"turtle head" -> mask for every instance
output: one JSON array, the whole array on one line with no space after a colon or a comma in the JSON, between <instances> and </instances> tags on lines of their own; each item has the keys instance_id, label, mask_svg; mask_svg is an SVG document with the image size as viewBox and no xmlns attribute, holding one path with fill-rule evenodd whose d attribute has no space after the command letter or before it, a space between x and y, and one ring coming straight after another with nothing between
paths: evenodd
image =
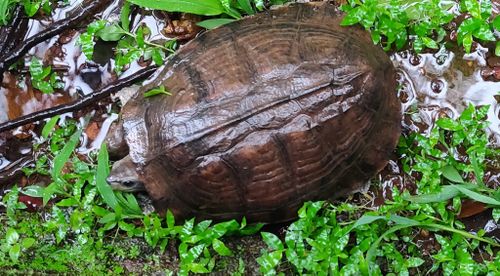
<instances>
[{"instance_id":1,"label":"turtle head","mask_svg":"<svg viewBox=\"0 0 500 276\"><path fill-rule=\"evenodd\" d=\"M111 171L109 177L108 175L107 181L114 190L118 190L128 192L132 192L141 191L145 190L144 182L140 176L137 172L136 168L137 168L136 164L132 161L128 154L127 156L120 160L114 163Z\"/></svg>"}]
</instances>

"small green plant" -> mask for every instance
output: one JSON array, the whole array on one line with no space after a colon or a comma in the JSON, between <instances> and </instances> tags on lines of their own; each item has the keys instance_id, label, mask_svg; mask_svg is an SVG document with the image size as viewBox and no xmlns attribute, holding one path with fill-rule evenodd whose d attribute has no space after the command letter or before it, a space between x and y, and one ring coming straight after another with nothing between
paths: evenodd
<instances>
[{"instance_id":1,"label":"small green plant","mask_svg":"<svg viewBox=\"0 0 500 276\"><path fill-rule=\"evenodd\" d=\"M55 89L60 89L64 88L64 84L56 73L52 71L50 66L44 67L39 59L32 57L29 67L29 70L31 78L31 83L34 88L39 90L44 93L53 93Z\"/></svg>"},{"instance_id":2,"label":"small green plant","mask_svg":"<svg viewBox=\"0 0 500 276\"><path fill-rule=\"evenodd\" d=\"M161 45L147 40L147 38L151 32L148 27L144 25L138 26L134 32L129 31L130 23L130 3L125 3L121 11L120 18L120 22L107 22L103 20L96 21L90 24L86 32L80 35L78 42L81 46L84 53L88 59L92 59L96 36L105 41L117 41L115 64L115 72L120 73L126 65L138 60L142 57L146 61L151 60L158 66L163 64L167 53L173 53L177 45L176 40L169 40Z\"/></svg>"},{"instance_id":3,"label":"small green plant","mask_svg":"<svg viewBox=\"0 0 500 276\"><path fill-rule=\"evenodd\" d=\"M53 8L58 2L62 2L63 6L64 5L68 4L68 0L61 1L39 0L2 0L0 3L0 25L6 25L9 21L11 17L11 13L15 6L16 5L22 5L24 9L25 14L29 17L33 17L40 10L47 14L51 13Z\"/></svg>"},{"instance_id":4,"label":"small green plant","mask_svg":"<svg viewBox=\"0 0 500 276\"><path fill-rule=\"evenodd\" d=\"M466 51L470 53L473 37L483 41L495 41L493 30L499 30L499 21L498 17L490 21L492 10L490 1L464 0L460 1L460 5L454 1L429 0L421 1L395 0L388 1L370 0L348 0L348 4L341 7L347 13L341 24L345 26L360 24L369 31L375 44L381 43L385 50L390 50L394 47L398 50L404 47L410 41L413 48L416 52L420 52L425 48L437 49L444 41L446 34L444 26L448 24L456 17L453 11L459 7L461 11L470 17L464 20L459 26L457 41L459 45L463 45ZM497 41L497 55L500 45Z\"/></svg>"}]
</instances>

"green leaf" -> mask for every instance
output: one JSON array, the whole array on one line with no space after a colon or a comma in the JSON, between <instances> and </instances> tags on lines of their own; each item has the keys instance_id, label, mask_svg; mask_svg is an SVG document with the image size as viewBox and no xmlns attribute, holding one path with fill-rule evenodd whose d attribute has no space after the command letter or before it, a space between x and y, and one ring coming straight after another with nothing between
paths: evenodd
<instances>
[{"instance_id":1,"label":"green leaf","mask_svg":"<svg viewBox=\"0 0 500 276\"><path fill-rule=\"evenodd\" d=\"M453 182L458 183L462 183L464 182L461 176L455 167L448 165L441 169L441 171L444 177Z\"/></svg>"},{"instance_id":2,"label":"green leaf","mask_svg":"<svg viewBox=\"0 0 500 276\"><path fill-rule=\"evenodd\" d=\"M410 267L418 267L422 265L425 261L423 259L416 257L409 257L407 261L407 266Z\"/></svg>"},{"instance_id":3,"label":"green leaf","mask_svg":"<svg viewBox=\"0 0 500 276\"><path fill-rule=\"evenodd\" d=\"M260 266L260 271L265 275L271 275L276 274L274 270L274 269L280 262L282 258L282 255L283 251L281 250L277 250L269 253L266 253L258 258L257 257L257 262Z\"/></svg>"},{"instance_id":4,"label":"green leaf","mask_svg":"<svg viewBox=\"0 0 500 276\"><path fill-rule=\"evenodd\" d=\"M404 197L406 201L407 200L416 203L424 204L427 203L439 202L443 202L456 196L460 193L458 189L457 189L452 185L445 185L441 187L441 191L438 193L428 193L416 196L412 196Z\"/></svg>"},{"instance_id":5,"label":"green leaf","mask_svg":"<svg viewBox=\"0 0 500 276\"><path fill-rule=\"evenodd\" d=\"M500 41L497 41L496 44L495 50L495 54L496 56L500 56Z\"/></svg>"},{"instance_id":6,"label":"green leaf","mask_svg":"<svg viewBox=\"0 0 500 276\"><path fill-rule=\"evenodd\" d=\"M182 259L182 255L181 257L182 262L191 263L195 261L201 254L202 253L205 246L204 244L199 244L201 245L197 245L188 250L187 254L186 255L183 260Z\"/></svg>"},{"instance_id":7,"label":"green leaf","mask_svg":"<svg viewBox=\"0 0 500 276\"><path fill-rule=\"evenodd\" d=\"M40 80L42 78L43 72L43 68L42 64L38 58L32 57L31 62L30 60L29 70L32 78L36 80Z\"/></svg>"},{"instance_id":8,"label":"green leaf","mask_svg":"<svg viewBox=\"0 0 500 276\"><path fill-rule=\"evenodd\" d=\"M366 13L362 8L363 7L356 7L347 12L347 14L342 20L340 24L342 26L348 26L353 25L360 22L363 18Z\"/></svg>"},{"instance_id":9,"label":"green leaf","mask_svg":"<svg viewBox=\"0 0 500 276\"><path fill-rule=\"evenodd\" d=\"M54 92L54 88L52 86L49 82L37 80L33 80L32 83L33 87L36 89L40 90L42 93L49 94Z\"/></svg>"},{"instance_id":10,"label":"green leaf","mask_svg":"<svg viewBox=\"0 0 500 276\"><path fill-rule=\"evenodd\" d=\"M98 160L96 180L96 186L103 199L106 203L109 206L113 209L116 209L117 205L117 200L115 195L111 187L107 182L106 179L109 174L109 157L105 142L101 146L98 156Z\"/></svg>"},{"instance_id":11,"label":"green leaf","mask_svg":"<svg viewBox=\"0 0 500 276\"><path fill-rule=\"evenodd\" d=\"M423 42L426 47L429 48L434 49L438 49L439 47L437 43L432 39L427 37L422 37Z\"/></svg>"},{"instance_id":12,"label":"green leaf","mask_svg":"<svg viewBox=\"0 0 500 276\"><path fill-rule=\"evenodd\" d=\"M0 1L0 25L5 25L9 22L7 21L9 14L8 15L9 7L10 2L8 1Z\"/></svg>"},{"instance_id":13,"label":"green leaf","mask_svg":"<svg viewBox=\"0 0 500 276\"><path fill-rule=\"evenodd\" d=\"M450 130L455 131L464 129L463 128L463 126L457 121L450 118L441 118L437 120L436 123L439 127L446 130Z\"/></svg>"},{"instance_id":14,"label":"green leaf","mask_svg":"<svg viewBox=\"0 0 500 276\"><path fill-rule=\"evenodd\" d=\"M15 244L10 248L9 253L10 258L13 262L17 262L19 258L21 252L21 248L19 244Z\"/></svg>"},{"instance_id":15,"label":"green leaf","mask_svg":"<svg viewBox=\"0 0 500 276\"><path fill-rule=\"evenodd\" d=\"M500 16L497 15L494 20L493 19L492 26L498 31L500 31Z\"/></svg>"},{"instance_id":16,"label":"green leaf","mask_svg":"<svg viewBox=\"0 0 500 276\"><path fill-rule=\"evenodd\" d=\"M19 239L19 235L17 231L13 228L8 228L6 232L5 238L7 245L12 245L16 243Z\"/></svg>"},{"instance_id":17,"label":"green leaf","mask_svg":"<svg viewBox=\"0 0 500 276\"><path fill-rule=\"evenodd\" d=\"M68 141L64 146L63 148L55 158L54 157L53 164L53 170L52 168L51 174L54 179L60 177L60 176L62 169L68 160L75 149L79 141L82 132L81 128L73 133Z\"/></svg>"},{"instance_id":18,"label":"green leaf","mask_svg":"<svg viewBox=\"0 0 500 276\"><path fill-rule=\"evenodd\" d=\"M469 33L465 35L463 39L463 45L467 53L471 53L470 52L472 46L473 38L472 40L472 35L473 34Z\"/></svg>"},{"instance_id":19,"label":"green leaf","mask_svg":"<svg viewBox=\"0 0 500 276\"><path fill-rule=\"evenodd\" d=\"M126 0L121 9L120 16L121 27L125 30L129 30L130 22L130 11L131 11L129 1L128 3Z\"/></svg>"},{"instance_id":20,"label":"green leaf","mask_svg":"<svg viewBox=\"0 0 500 276\"><path fill-rule=\"evenodd\" d=\"M500 208L494 208L492 212L492 215L493 221L498 223L499 221L500 223Z\"/></svg>"},{"instance_id":21,"label":"green leaf","mask_svg":"<svg viewBox=\"0 0 500 276\"><path fill-rule=\"evenodd\" d=\"M56 204L57 206L64 207L76 206L80 203L74 198L67 198L60 201Z\"/></svg>"},{"instance_id":22,"label":"green leaf","mask_svg":"<svg viewBox=\"0 0 500 276\"><path fill-rule=\"evenodd\" d=\"M465 6L465 10L469 12L473 17L477 18L481 18L481 9L478 0L462 0L461 4Z\"/></svg>"},{"instance_id":23,"label":"green leaf","mask_svg":"<svg viewBox=\"0 0 500 276\"><path fill-rule=\"evenodd\" d=\"M104 41L118 41L128 32L125 30L119 25L116 22L112 24L103 28L96 33L96 35Z\"/></svg>"},{"instance_id":24,"label":"green leaf","mask_svg":"<svg viewBox=\"0 0 500 276\"><path fill-rule=\"evenodd\" d=\"M202 0L204 1L196 0L126 0L139 6L156 10L162 10L172 12L180 12L196 14L209 16L218 15L224 13L224 8L222 5L220 0Z\"/></svg>"},{"instance_id":25,"label":"green leaf","mask_svg":"<svg viewBox=\"0 0 500 276\"><path fill-rule=\"evenodd\" d=\"M490 28L489 25L483 22L479 28L474 32L472 33L474 37L486 41L495 41L496 39L494 34Z\"/></svg>"},{"instance_id":26,"label":"green leaf","mask_svg":"<svg viewBox=\"0 0 500 276\"><path fill-rule=\"evenodd\" d=\"M44 188L40 186L36 185L33 185L29 186L23 187L21 191L20 192L26 195L33 197L42 197Z\"/></svg>"},{"instance_id":27,"label":"green leaf","mask_svg":"<svg viewBox=\"0 0 500 276\"><path fill-rule=\"evenodd\" d=\"M143 95L145 98L163 94L164 95L170 96L172 94L167 90L166 89L164 85L162 85L157 88L152 89L144 93L144 95Z\"/></svg>"},{"instance_id":28,"label":"green leaf","mask_svg":"<svg viewBox=\"0 0 500 276\"><path fill-rule=\"evenodd\" d=\"M167 226L168 228L173 229L175 225L175 219L172 212L169 210L167 210L166 216Z\"/></svg>"},{"instance_id":29,"label":"green leaf","mask_svg":"<svg viewBox=\"0 0 500 276\"><path fill-rule=\"evenodd\" d=\"M198 26L208 29L214 29L223 25L236 21L235 19L225 18L217 18L213 19L208 19L197 23Z\"/></svg>"},{"instance_id":30,"label":"green leaf","mask_svg":"<svg viewBox=\"0 0 500 276\"><path fill-rule=\"evenodd\" d=\"M283 244L279 238L275 235L271 233L267 232L261 232L261 236L262 236L264 242L273 250L283 250L284 248Z\"/></svg>"},{"instance_id":31,"label":"green leaf","mask_svg":"<svg viewBox=\"0 0 500 276\"><path fill-rule=\"evenodd\" d=\"M212 242L213 249L220 255L223 256L232 256L232 251L228 248L226 246L223 242L218 239L214 239Z\"/></svg>"},{"instance_id":32,"label":"green leaf","mask_svg":"<svg viewBox=\"0 0 500 276\"><path fill-rule=\"evenodd\" d=\"M377 216L364 214L364 215L359 218L352 227L352 228L356 228L363 225L369 224L377 220L384 219L388 219L384 216Z\"/></svg>"},{"instance_id":33,"label":"green leaf","mask_svg":"<svg viewBox=\"0 0 500 276\"><path fill-rule=\"evenodd\" d=\"M497 200L491 197L487 196L481 194L468 189L461 186L456 185L452 185L454 186L461 192L465 195L472 199L476 201L495 206L500 206L500 201Z\"/></svg>"},{"instance_id":34,"label":"green leaf","mask_svg":"<svg viewBox=\"0 0 500 276\"><path fill-rule=\"evenodd\" d=\"M30 249L28 248L32 247L36 240L33 238L24 238L21 243L22 247L22 248L26 249Z\"/></svg>"},{"instance_id":35,"label":"green leaf","mask_svg":"<svg viewBox=\"0 0 500 276\"><path fill-rule=\"evenodd\" d=\"M145 44L145 35L144 28L146 27L140 26L141 27L137 28L136 34L136 38L137 46L140 48L144 48Z\"/></svg>"},{"instance_id":36,"label":"green leaf","mask_svg":"<svg viewBox=\"0 0 500 276\"><path fill-rule=\"evenodd\" d=\"M49 135L57 123L60 117L60 115L55 115L57 116L52 117L45 125L42 130L41 134L44 139L47 139Z\"/></svg>"},{"instance_id":37,"label":"green leaf","mask_svg":"<svg viewBox=\"0 0 500 276\"><path fill-rule=\"evenodd\" d=\"M237 0L237 2L240 8L248 14L251 15L255 13L250 2L250 0Z\"/></svg>"}]
</instances>

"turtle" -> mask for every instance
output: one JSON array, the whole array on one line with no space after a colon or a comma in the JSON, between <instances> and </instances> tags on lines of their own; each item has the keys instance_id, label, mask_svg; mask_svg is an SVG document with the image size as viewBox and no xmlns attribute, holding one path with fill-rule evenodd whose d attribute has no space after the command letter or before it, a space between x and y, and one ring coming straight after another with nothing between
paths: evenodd
<instances>
[{"instance_id":1,"label":"turtle","mask_svg":"<svg viewBox=\"0 0 500 276\"><path fill-rule=\"evenodd\" d=\"M151 79L122 108L120 118L106 139L109 152L123 159L114 163L107 180L114 189L131 191L145 189L157 211L162 215L169 209L178 219L209 219L217 221L246 218L248 222L278 223L296 219L298 209L307 201L328 200L348 195L359 190L386 165L396 146L401 130L401 104L397 97L396 74L390 59L381 48L373 44L369 33L359 27L341 27L342 13L331 3L312 2L291 4L239 20L205 32L181 47ZM163 85L173 96L144 97L144 93Z\"/></svg>"}]
</instances>

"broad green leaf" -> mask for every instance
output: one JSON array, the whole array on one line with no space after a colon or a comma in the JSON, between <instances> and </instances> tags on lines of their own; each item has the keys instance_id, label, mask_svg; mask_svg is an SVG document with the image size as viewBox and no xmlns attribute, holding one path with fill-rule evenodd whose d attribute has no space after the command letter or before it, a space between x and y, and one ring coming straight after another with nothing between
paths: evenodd
<instances>
[{"instance_id":1,"label":"broad green leaf","mask_svg":"<svg viewBox=\"0 0 500 276\"><path fill-rule=\"evenodd\" d=\"M198 245L197 245L188 250L184 260L181 262L192 263L200 256L203 251L205 247L205 245L204 244L200 244Z\"/></svg>"},{"instance_id":2,"label":"broad green leaf","mask_svg":"<svg viewBox=\"0 0 500 276\"><path fill-rule=\"evenodd\" d=\"M225 18L217 18L213 19L208 19L197 23L198 26L208 29L214 29L218 27L235 21L235 19Z\"/></svg>"},{"instance_id":3,"label":"broad green leaf","mask_svg":"<svg viewBox=\"0 0 500 276\"><path fill-rule=\"evenodd\" d=\"M54 159L53 162L53 168L51 172L52 177L55 178L61 177L60 176L62 169L68 160L75 149L79 141L82 132L81 128L73 133L67 143L65 144L63 148Z\"/></svg>"},{"instance_id":4,"label":"broad green leaf","mask_svg":"<svg viewBox=\"0 0 500 276\"><path fill-rule=\"evenodd\" d=\"M222 5L220 0L202 0L204 1L196 0L126 0L139 6L156 10L163 10L171 12L180 12L196 14L209 16L218 15L224 13L224 8Z\"/></svg>"},{"instance_id":5,"label":"broad green leaf","mask_svg":"<svg viewBox=\"0 0 500 276\"><path fill-rule=\"evenodd\" d=\"M120 14L120 19L121 27L125 30L129 30L130 22L130 13L131 9L130 6L130 2L125 1L125 3L123 3Z\"/></svg>"},{"instance_id":6,"label":"broad green leaf","mask_svg":"<svg viewBox=\"0 0 500 276\"><path fill-rule=\"evenodd\" d=\"M496 206L500 206L500 201L497 200L493 198L473 191L458 185L452 185L454 186L461 192L465 195L474 200L480 202Z\"/></svg>"},{"instance_id":7,"label":"broad green leaf","mask_svg":"<svg viewBox=\"0 0 500 276\"><path fill-rule=\"evenodd\" d=\"M119 25L116 22L112 24L103 28L96 33L96 35L104 41L117 41L121 39L126 33L127 31L125 30Z\"/></svg>"},{"instance_id":8,"label":"broad green leaf","mask_svg":"<svg viewBox=\"0 0 500 276\"><path fill-rule=\"evenodd\" d=\"M20 192L26 195L33 197L43 197L43 192L44 188L40 186L36 185L33 185L29 186L23 187L21 191Z\"/></svg>"},{"instance_id":9,"label":"broad green leaf","mask_svg":"<svg viewBox=\"0 0 500 276\"><path fill-rule=\"evenodd\" d=\"M411 257L407 259L407 263L408 267L418 267L422 265L425 261L422 259L418 257Z\"/></svg>"},{"instance_id":10,"label":"broad green leaf","mask_svg":"<svg viewBox=\"0 0 500 276\"><path fill-rule=\"evenodd\" d=\"M423 42L426 47L429 48L434 49L438 49L439 47L437 43L432 39L427 37L422 37Z\"/></svg>"},{"instance_id":11,"label":"broad green leaf","mask_svg":"<svg viewBox=\"0 0 500 276\"><path fill-rule=\"evenodd\" d=\"M282 258L282 255L283 251L281 250L277 250L269 253L265 253L257 259L258 264L260 265L260 271L265 275L271 275L275 274L274 268L279 264Z\"/></svg>"},{"instance_id":12,"label":"broad green leaf","mask_svg":"<svg viewBox=\"0 0 500 276\"><path fill-rule=\"evenodd\" d=\"M418 221L408 218L397 215L391 215L388 219L399 225L415 225L419 223Z\"/></svg>"},{"instance_id":13,"label":"broad green leaf","mask_svg":"<svg viewBox=\"0 0 500 276\"><path fill-rule=\"evenodd\" d=\"M50 83L46 81L37 80L33 80L32 83L33 87L36 89L40 90L42 93L49 94L54 92L54 89Z\"/></svg>"},{"instance_id":14,"label":"broad green leaf","mask_svg":"<svg viewBox=\"0 0 500 276\"><path fill-rule=\"evenodd\" d=\"M13 228L8 228L6 232L5 238L7 245L12 245L16 243L19 239L19 235L17 231Z\"/></svg>"},{"instance_id":15,"label":"broad green leaf","mask_svg":"<svg viewBox=\"0 0 500 276\"><path fill-rule=\"evenodd\" d=\"M232 255L232 251L228 248L226 246L223 242L218 239L214 239L212 242L213 249L220 255L223 256L230 256Z\"/></svg>"},{"instance_id":16,"label":"broad green leaf","mask_svg":"<svg viewBox=\"0 0 500 276\"><path fill-rule=\"evenodd\" d=\"M384 219L388 219L384 216L377 216L364 214L364 215L359 218L352 227L352 228L356 228L363 225L369 224L377 220Z\"/></svg>"},{"instance_id":17,"label":"broad green leaf","mask_svg":"<svg viewBox=\"0 0 500 276\"><path fill-rule=\"evenodd\" d=\"M60 201L56 204L57 206L64 207L76 206L80 203L74 198L67 198Z\"/></svg>"},{"instance_id":18,"label":"broad green leaf","mask_svg":"<svg viewBox=\"0 0 500 276\"><path fill-rule=\"evenodd\" d=\"M41 134L44 139L47 139L49 135L57 123L60 117L60 115L55 115L57 116L52 117L45 125L42 130Z\"/></svg>"},{"instance_id":19,"label":"broad green leaf","mask_svg":"<svg viewBox=\"0 0 500 276\"><path fill-rule=\"evenodd\" d=\"M169 210L168 209L166 215L167 227L173 229L175 225L175 219L172 212Z\"/></svg>"},{"instance_id":20,"label":"broad green leaf","mask_svg":"<svg viewBox=\"0 0 500 276\"><path fill-rule=\"evenodd\" d=\"M477 18L481 18L481 11L480 7L479 2L478 0L462 0L461 3L461 4L465 6L465 10L469 12L473 17Z\"/></svg>"},{"instance_id":21,"label":"broad green leaf","mask_svg":"<svg viewBox=\"0 0 500 276\"><path fill-rule=\"evenodd\" d=\"M32 247L36 240L33 238L24 238L21 243L22 247L22 248L26 249L30 249L28 248Z\"/></svg>"},{"instance_id":22,"label":"broad green leaf","mask_svg":"<svg viewBox=\"0 0 500 276\"><path fill-rule=\"evenodd\" d=\"M500 41L497 41L496 44L495 50L495 54L496 56L500 56Z\"/></svg>"},{"instance_id":23,"label":"broad green leaf","mask_svg":"<svg viewBox=\"0 0 500 276\"><path fill-rule=\"evenodd\" d=\"M247 14L251 15L255 13L250 2L250 0L237 0L237 2L240 8L246 12L244 13L248 13Z\"/></svg>"},{"instance_id":24,"label":"broad green leaf","mask_svg":"<svg viewBox=\"0 0 500 276\"><path fill-rule=\"evenodd\" d=\"M348 26L353 25L360 22L363 18L366 12L360 7L356 7L347 12L347 14L342 20L340 24L342 25L340 26Z\"/></svg>"},{"instance_id":25,"label":"broad green leaf","mask_svg":"<svg viewBox=\"0 0 500 276\"><path fill-rule=\"evenodd\" d=\"M470 52L472 46L473 38L472 40L472 35L473 34L469 33L465 35L462 42L465 49L467 53L471 53Z\"/></svg>"},{"instance_id":26,"label":"broad green leaf","mask_svg":"<svg viewBox=\"0 0 500 276\"><path fill-rule=\"evenodd\" d=\"M208 273L210 272L203 264L199 263L189 263L188 266L188 268L191 272L196 273Z\"/></svg>"},{"instance_id":27,"label":"broad green leaf","mask_svg":"<svg viewBox=\"0 0 500 276\"><path fill-rule=\"evenodd\" d=\"M262 236L264 242L273 250L283 250L284 248L283 244L279 238L275 235L271 233L267 232L261 232L261 236Z\"/></svg>"},{"instance_id":28,"label":"broad green leaf","mask_svg":"<svg viewBox=\"0 0 500 276\"><path fill-rule=\"evenodd\" d=\"M455 131L463 129L463 126L458 122L457 121L450 118L441 118L436 121L436 123L439 127L443 129Z\"/></svg>"},{"instance_id":29,"label":"broad green leaf","mask_svg":"<svg viewBox=\"0 0 500 276\"><path fill-rule=\"evenodd\" d=\"M33 56L30 62L29 69L32 78L36 80L40 80L43 74L43 68L42 64L38 58L34 57Z\"/></svg>"},{"instance_id":30,"label":"broad green leaf","mask_svg":"<svg viewBox=\"0 0 500 276\"><path fill-rule=\"evenodd\" d=\"M100 149L98 156L98 160L96 180L96 186L103 199L109 207L110 206L112 209L116 209L117 205L117 200L115 195L111 187L107 182L106 179L109 174L109 160L107 148L105 143L103 143Z\"/></svg>"},{"instance_id":31,"label":"broad green leaf","mask_svg":"<svg viewBox=\"0 0 500 276\"><path fill-rule=\"evenodd\" d=\"M158 95L165 95L169 96L172 94L164 87L166 86L162 85L158 87L150 90L144 93L143 96L147 98L148 97L152 97Z\"/></svg>"},{"instance_id":32,"label":"broad green leaf","mask_svg":"<svg viewBox=\"0 0 500 276\"><path fill-rule=\"evenodd\" d=\"M437 202L442 202L446 200L450 199L456 196L460 193L458 189L451 185L446 185L441 187L441 191L438 193L428 193L416 196L405 197L406 200L416 203L421 203L421 204Z\"/></svg>"},{"instance_id":33,"label":"broad green leaf","mask_svg":"<svg viewBox=\"0 0 500 276\"><path fill-rule=\"evenodd\" d=\"M0 1L0 25L5 25L8 23L7 18L8 17L9 5L10 3L11 2L3 0L5 1Z\"/></svg>"},{"instance_id":34,"label":"broad green leaf","mask_svg":"<svg viewBox=\"0 0 500 276\"><path fill-rule=\"evenodd\" d=\"M453 182L458 183L462 183L464 182L463 179L459 173L456 168L450 165L447 165L441 169L441 171L444 177Z\"/></svg>"},{"instance_id":35,"label":"broad green leaf","mask_svg":"<svg viewBox=\"0 0 500 276\"><path fill-rule=\"evenodd\" d=\"M21 251L21 249L20 244L16 244L12 246L9 251L9 255L11 259L13 262L17 262L19 258Z\"/></svg>"},{"instance_id":36,"label":"broad green leaf","mask_svg":"<svg viewBox=\"0 0 500 276\"><path fill-rule=\"evenodd\" d=\"M500 208L496 207L498 208L494 208L492 212L492 217L495 223L496 221L497 223L500 222Z\"/></svg>"},{"instance_id":37,"label":"broad green leaf","mask_svg":"<svg viewBox=\"0 0 500 276\"><path fill-rule=\"evenodd\" d=\"M482 40L487 41L495 41L496 39L494 34L490 28L488 24L484 23L473 33L473 36Z\"/></svg>"}]
</instances>

